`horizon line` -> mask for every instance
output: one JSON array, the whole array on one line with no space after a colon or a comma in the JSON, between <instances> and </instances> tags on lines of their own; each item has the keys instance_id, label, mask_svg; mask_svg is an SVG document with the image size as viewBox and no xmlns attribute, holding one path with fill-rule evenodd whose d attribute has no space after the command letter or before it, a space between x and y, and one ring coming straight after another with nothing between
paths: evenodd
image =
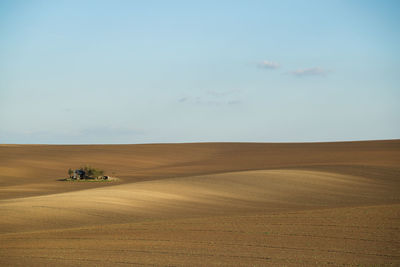
<instances>
[{"instance_id":1,"label":"horizon line","mask_svg":"<svg viewBox=\"0 0 400 267\"><path fill-rule=\"evenodd\" d=\"M315 144L338 143L344 143L377 142L400 141L400 138L394 138L392 139L382 139L348 140L321 141L304 141L300 142L292 141L268 142L246 141L204 141L182 142L160 142L138 143L76 143L72 144L66 143L56 143L52 144L48 143L0 143L0 146L20 146L56 146L89 146L102 145L106 146L117 145L156 145L189 144Z\"/></svg>"}]
</instances>

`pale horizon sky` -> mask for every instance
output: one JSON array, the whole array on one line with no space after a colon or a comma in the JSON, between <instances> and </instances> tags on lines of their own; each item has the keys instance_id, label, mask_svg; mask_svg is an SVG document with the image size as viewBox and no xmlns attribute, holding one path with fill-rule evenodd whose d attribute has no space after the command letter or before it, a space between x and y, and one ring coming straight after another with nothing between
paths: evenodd
<instances>
[{"instance_id":1,"label":"pale horizon sky","mask_svg":"<svg viewBox=\"0 0 400 267\"><path fill-rule=\"evenodd\" d=\"M180 142L309 142L396 139L400 139L400 1L196 1L55 1L3 0L0 4L0 143L25 144L122 144Z\"/></svg>"}]
</instances>

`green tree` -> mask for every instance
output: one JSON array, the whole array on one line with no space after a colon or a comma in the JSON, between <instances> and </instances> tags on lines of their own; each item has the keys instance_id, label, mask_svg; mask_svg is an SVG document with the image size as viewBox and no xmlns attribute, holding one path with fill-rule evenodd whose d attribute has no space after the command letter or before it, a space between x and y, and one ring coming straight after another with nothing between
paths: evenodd
<instances>
[{"instance_id":1,"label":"green tree","mask_svg":"<svg viewBox=\"0 0 400 267\"><path fill-rule=\"evenodd\" d=\"M68 170L68 174L71 179L72 177L73 171L70 167Z\"/></svg>"},{"instance_id":2,"label":"green tree","mask_svg":"<svg viewBox=\"0 0 400 267\"><path fill-rule=\"evenodd\" d=\"M92 177L94 178L99 176L103 176L104 175L104 171L102 170L91 167L88 165L86 165L80 169L84 171L86 176L88 177Z\"/></svg>"}]
</instances>

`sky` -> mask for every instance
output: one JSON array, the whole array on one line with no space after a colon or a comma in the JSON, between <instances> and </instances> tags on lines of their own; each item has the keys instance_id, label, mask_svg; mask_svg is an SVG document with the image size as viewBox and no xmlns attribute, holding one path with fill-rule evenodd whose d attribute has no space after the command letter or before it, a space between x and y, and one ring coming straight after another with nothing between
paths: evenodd
<instances>
[{"instance_id":1,"label":"sky","mask_svg":"<svg viewBox=\"0 0 400 267\"><path fill-rule=\"evenodd\" d=\"M57 1L1 0L0 5L0 143L13 144L122 144L180 142L311 142L392 139L400 139L400 1L339 0L323 1L122 1Z\"/></svg>"}]
</instances>

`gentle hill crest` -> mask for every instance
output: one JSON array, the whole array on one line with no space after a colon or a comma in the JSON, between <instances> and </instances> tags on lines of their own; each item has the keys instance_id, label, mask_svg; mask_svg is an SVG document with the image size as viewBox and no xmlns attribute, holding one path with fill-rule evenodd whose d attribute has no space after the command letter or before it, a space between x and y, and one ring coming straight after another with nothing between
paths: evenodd
<instances>
[{"instance_id":1,"label":"gentle hill crest","mask_svg":"<svg viewBox=\"0 0 400 267\"><path fill-rule=\"evenodd\" d=\"M351 166L369 166L367 168L384 168L388 171L396 171L400 163L400 140L379 141L342 142L324 143L203 143L169 144L121 145L0 145L0 199L38 195L79 190L101 186L108 186L104 183L80 184L60 184L56 180L65 177L65 172L71 166L79 166L83 164L88 164L107 170L109 175L119 177L122 183L127 183L168 178L238 171L291 168L313 168L324 169L330 166L341 166L340 170L353 172Z\"/></svg>"}]
</instances>

